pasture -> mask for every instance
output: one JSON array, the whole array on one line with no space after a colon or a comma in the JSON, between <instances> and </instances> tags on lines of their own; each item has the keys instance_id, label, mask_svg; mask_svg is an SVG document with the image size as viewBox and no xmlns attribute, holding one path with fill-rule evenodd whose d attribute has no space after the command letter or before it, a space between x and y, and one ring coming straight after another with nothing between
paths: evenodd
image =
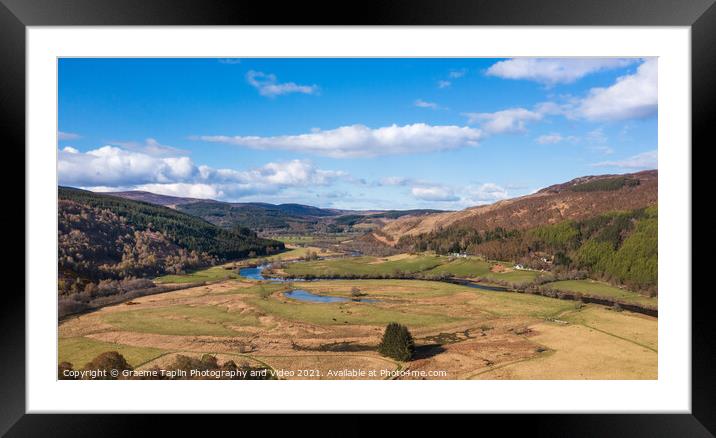
<instances>
[{"instance_id":1,"label":"pasture","mask_svg":"<svg viewBox=\"0 0 716 438\"><path fill-rule=\"evenodd\" d=\"M657 307L659 300L655 297L650 297L633 292L626 289L619 288L606 283L587 279L585 280L567 280L552 282L544 285L557 290L568 292L574 292L597 297L603 297L615 299L625 302Z\"/></svg>"},{"instance_id":2,"label":"pasture","mask_svg":"<svg viewBox=\"0 0 716 438\"><path fill-rule=\"evenodd\" d=\"M487 291L444 282L394 279L347 279L273 284L266 282L229 278L193 288L133 299L133 305L119 304L63 321L60 325L59 360L72 362L77 369L103 351L119 350L133 366L150 367L177 353L200 357L204 352L266 365L275 369L317 369L319 375L286 375L287 379L314 378L318 379L343 378L337 371L347 368L378 370L404 369L429 371L444 370L448 373L443 379L596 378L656 378L657 319L624 311L616 312L590 303L578 310L573 302L527 294ZM392 268L430 270L448 259L432 256L378 258L352 258L295 263L290 266L308 265L313 269L319 264L334 269L361 271L363 267L387 265ZM375 351L386 323L395 321L406 324L416 339L417 351L414 361L401 363L382 357ZM294 300L283 294L290 289L302 289L314 294L350 298L355 289L372 302L317 303ZM450 269L463 268L462 263Z\"/></svg>"}]
</instances>

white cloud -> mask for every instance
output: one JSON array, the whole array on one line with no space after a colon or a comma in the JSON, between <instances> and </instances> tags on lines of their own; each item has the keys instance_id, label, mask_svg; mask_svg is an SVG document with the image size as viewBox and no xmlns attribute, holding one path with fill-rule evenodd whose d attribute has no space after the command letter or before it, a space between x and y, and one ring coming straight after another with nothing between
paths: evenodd
<instances>
[{"instance_id":1,"label":"white cloud","mask_svg":"<svg viewBox=\"0 0 716 438\"><path fill-rule=\"evenodd\" d=\"M129 183L169 182L179 179L185 179L191 177L194 170L189 157L173 158L159 158L137 152L132 152L112 146L104 146L84 153L78 153L77 151L63 150L59 152L58 172L61 183L65 184L82 186L97 185L123 185Z\"/></svg>"},{"instance_id":2,"label":"white cloud","mask_svg":"<svg viewBox=\"0 0 716 438\"><path fill-rule=\"evenodd\" d=\"M509 195L506 189L494 183L486 183L476 186L469 186L465 188L462 200L463 204L472 205L479 205L487 203L491 203L500 200L507 199Z\"/></svg>"},{"instance_id":3,"label":"white cloud","mask_svg":"<svg viewBox=\"0 0 716 438\"><path fill-rule=\"evenodd\" d=\"M486 183L477 185L457 186L452 186L437 184L421 181L414 181L410 180L408 181L412 186L409 193L415 198L430 203L434 202L439 203L439 208L455 208L459 209L478 205L482 205L509 198L508 190L494 183Z\"/></svg>"},{"instance_id":4,"label":"white cloud","mask_svg":"<svg viewBox=\"0 0 716 438\"><path fill-rule=\"evenodd\" d=\"M596 152L606 155L610 155L614 153L614 149L611 147L607 145L591 145L593 146L589 146L589 149Z\"/></svg>"},{"instance_id":5,"label":"white cloud","mask_svg":"<svg viewBox=\"0 0 716 438\"><path fill-rule=\"evenodd\" d=\"M125 149L154 156L168 156L166 157L184 155L188 153L188 151L171 146L160 144L155 138L148 138L143 142L111 142L110 145L114 146L118 146Z\"/></svg>"},{"instance_id":6,"label":"white cloud","mask_svg":"<svg viewBox=\"0 0 716 438\"><path fill-rule=\"evenodd\" d=\"M252 70L246 73L246 78L249 84L257 89L262 96L273 97L285 94L294 93L313 94L317 93L319 89L317 85L300 85L293 82L279 83L275 75Z\"/></svg>"},{"instance_id":7,"label":"white cloud","mask_svg":"<svg viewBox=\"0 0 716 438\"><path fill-rule=\"evenodd\" d=\"M62 141L65 140L73 140L81 138L80 134L72 133L68 132L58 131L57 136L58 136L58 140Z\"/></svg>"},{"instance_id":8,"label":"white cloud","mask_svg":"<svg viewBox=\"0 0 716 438\"><path fill-rule=\"evenodd\" d=\"M203 199L219 199L224 197L224 192L217 187L209 184L199 183L169 183L167 184L146 184L138 185L132 188L134 190L146 191L162 195L184 197Z\"/></svg>"},{"instance_id":9,"label":"white cloud","mask_svg":"<svg viewBox=\"0 0 716 438\"><path fill-rule=\"evenodd\" d=\"M558 133L552 133L548 134L542 135L536 139L537 143L542 144L554 144L562 142L571 142L573 143L579 141L579 138L575 136L564 136Z\"/></svg>"},{"instance_id":10,"label":"white cloud","mask_svg":"<svg viewBox=\"0 0 716 438\"><path fill-rule=\"evenodd\" d=\"M70 146L69 146L67 146L63 148L62 151L67 153L76 154L80 152L75 148Z\"/></svg>"},{"instance_id":11,"label":"white cloud","mask_svg":"<svg viewBox=\"0 0 716 438\"><path fill-rule=\"evenodd\" d=\"M440 89L446 88L451 86L451 81L445 80L439 80L437 83L438 88L442 88Z\"/></svg>"},{"instance_id":12,"label":"white cloud","mask_svg":"<svg viewBox=\"0 0 716 438\"><path fill-rule=\"evenodd\" d=\"M453 79L457 79L463 77L467 73L467 69L459 69L457 70L451 70L448 75L449 77Z\"/></svg>"},{"instance_id":13,"label":"white cloud","mask_svg":"<svg viewBox=\"0 0 716 438\"><path fill-rule=\"evenodd\" d=\"M605 161L593 164L596 167L613 167L633 169L652 169L658 167L658 155L656 150L653 150L635 155L622 160L614 161Z\"/></svg>"},{"instance_id":14,"label":"white cloud","mask_svg":"<svg viewBox=\"0 0 716 438\"><path fill-rule=\"evenodd\" d=\"M412 181L410 178L394 176L389 177L381 178L379 185L392 186L401 186L406 185Z\"/></svg>"},{"instance_id":15,"label":"white cloud","mask_svg":"<svg viewBox=\"0 0 716 438\"><path fill-rule=\"evenodd\" d=\"M145 190L163 194L204 198L240 197L248 194L267 193L276 193L284 189L294 187L326 186L340 179L350 181L350 177L345 172L319 169L307 160L294 160L282 162L272 162L257 168L241 170L225 168L214 168L207 166L194 164L189 157L159 157L137 152L129 151L113 146L105 146L83 153L69 147L59 151L58 170L60 184L106 191L114 189Z\"/></svg>"},{"instance_id":16,"label":"white cloud","mask_svg":"<svg viewBox=\"0 0 716 438\"><path fill-rule=\"evenodd\" d=\"M425 101L421 99L417 99L414 103L415 107L434 109L438 109L439 105L436 103Z\"/></svg>"},{"instance_id":17,"label":"white cloud","mask_svg":"<svg viewBox=\"0 0 716 438\"><path fill-rule=\"evenodd\" d=\"M635 61L631 59L568 58L564 59L531 58L519 58L496 62L486 71L487 75L508 79L531 80L547 85L552 85L560 83L571 83L589 74L600 71L624 67Z\"/></svg>"},{"instance_id":18,"label":"white cloud","mask_svg":"<svg viewBox=\"0 0 716 438\"><path fill-rule=\"evenodd\" d=\"M647 117L656 113L658 104L658 90L657 85L658 67L656 58L648 58L638 67L636 73L619 77L613 85L605 88L593 88L581 102L576 109L577 116L590 120L621 120Z\"/></svg>"},{"instance_id":19,"label":"white cloud","mask_svg":"<svg viewBox=\"0 0 716 438\"><path fill-rule=\"evenodd\" d=\"M480 124L483 130L487 133L494 134L516 132L524 132L527 121L534 121L542 119L543 114L539 112L528 110L524 108L512 108L491 113L464 113L468 118L468 123L473 124Z\"/></svg>"},{"instance_id":20,"label":"white cloud","mask_svg":"<svg viewBox=\"0 0 716 438\"><path fill-rule=\"evenodd\" d=\"M476 146L483 136L482 130L467 127L451 126L434 126L419 123L410 125L399 126L395 125L373 129L362 125L355 125L340 127L332 130L314 131L305 134L264 137L256 136L201 136L196 138L204 141L224 143L257 149L278 149L309 153L336 158L372 157L384 155L430 152L465 147Z\"/></svg>"},{"instance_id":21,"label":"white cloud","mask_svg":"<svg viewBox=\"0 0 716 438\"><path fill-rule=\"evenodd\" d=\"M411 190L412 195L416 198L426 201L436 201L443 202L458 201L460 198L454 194L452 190L449 188L441 186L431 186L427 187L413 187Z\"/></svg>"},{"instance_id":22,"label":"white cloud","mask_svg":"<svg viewBox=\"0 0 716 438\"><path fill-rule=\"evenodd\" d=\"M564 137L557 133L552 133L550 134L542 135L537 138L537 143L542 144L555 144L560 142L564 140Z\"/></svg>"}]
</instances>

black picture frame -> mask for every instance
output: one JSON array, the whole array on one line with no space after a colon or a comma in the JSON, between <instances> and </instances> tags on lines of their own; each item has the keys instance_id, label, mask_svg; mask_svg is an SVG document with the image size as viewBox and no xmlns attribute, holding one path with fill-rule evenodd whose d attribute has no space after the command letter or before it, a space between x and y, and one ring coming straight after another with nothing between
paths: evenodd
<instances>
[{"instance_id":1,"label":"black picture frame","mask_svg":"<svg viewBox=\"0 0 716 438\"><path fill-rule=\"evenodd\" d=\"M692 143L704 147L713 125L712 114L716 114L716 8L713 0L697 0L678 2L671 0L481 0L471 1L449 0L352 1L336 2L258 2L240 1L229 3L209 0L0 0L0 110L5 152L17 154L15 162L25 162L25 39L27 26L176 25L541 25L584 26L690 26L692 42ZM531 435L573 436L712 436L716 431L716 381L712 367L716 357L716 334L710 319L713 311L707 303L709 291L692 293L692 414L586 415L522 415L515 422L500 415L485 415L480 418L480 429L488 432L490 423L499 424L499 430L510 433L525 426ZM0 366L0 432L9 436L112 436L131 433L138 421L148 423L156 421L156 416L103 415L42 415L25 413L25 297L17 288L6 288L1 307L0 330L3 362ZM353 435L366 429L365 423L347 418ZM192 420L171 416L174 427L186 427ZM15 186L16 205L24 204L24 194ZM408 433L411 427L398 422L401 432ZM292 417L291 427L302 427L301 422ZM26 237L33 230L25 228Z\"/></svg>"}]
</instances>

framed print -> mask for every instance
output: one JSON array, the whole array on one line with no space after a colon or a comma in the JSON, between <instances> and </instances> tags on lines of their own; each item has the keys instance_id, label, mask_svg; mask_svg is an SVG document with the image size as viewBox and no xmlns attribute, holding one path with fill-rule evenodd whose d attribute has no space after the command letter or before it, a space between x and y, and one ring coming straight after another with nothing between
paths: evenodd
<instances>
[{"instance_id":1,"label":"framed print","mask_svg":"<svg viewBox=\"0 0 716 438\"><path fill-rule=\"evenodd\" d=\"M73 434L74 424L103 428L135 413L529 413L541 430L569 434L577 421L597 435L629 429L635 434L711 436L714 429L713 335L704 294L692 287L692 142L705 142L713 94L713 26L716 10L708 0L677 8L667 2L567 6L560 1L514 5L487 1L382 5L325 22L286 9L267 23L264 6L152 2L140 10L127 5L75 2L61 14L55 3L3 1L3 111L7 133L25 164L25 298L8 297L3 318L6 356L17 358L3 367L3 430L18 436L45 433Z\"/></svg>"}]
</instances>

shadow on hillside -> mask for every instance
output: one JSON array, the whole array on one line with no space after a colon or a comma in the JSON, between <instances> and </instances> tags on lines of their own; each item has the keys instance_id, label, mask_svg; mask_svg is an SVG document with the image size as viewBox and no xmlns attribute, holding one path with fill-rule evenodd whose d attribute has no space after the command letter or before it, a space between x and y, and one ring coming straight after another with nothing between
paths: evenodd
<instances>
[{"instance_id":1,"label":"shadow on hillside","mask_svg":"<svg viewBox=\"0 0 716 438\"><path fill-rule=\"evenodd\" d=\"M447 350L440 344L429 344L427 345L421 345L415 347L415 351L413 356L413 360L425 359L433 357Z\"/></svg>"}]
</instances>

